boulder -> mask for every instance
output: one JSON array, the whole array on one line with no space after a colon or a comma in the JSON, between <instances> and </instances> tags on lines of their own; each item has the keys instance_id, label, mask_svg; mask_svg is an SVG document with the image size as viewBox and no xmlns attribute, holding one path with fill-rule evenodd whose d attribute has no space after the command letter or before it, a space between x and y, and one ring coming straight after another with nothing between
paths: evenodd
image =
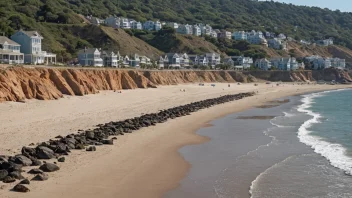
<instances>
[{"instance_id":1,"label":"boulder","mask_svg":"<svg viewBox=\"0 0 352 198\"><path fill-rule=\"evenodd\" d=\"M81 150L86 148L85 147L85 146L81 144L77 144L75 147L75 149Z\"/></svg>"},{"instance_id":2,"label":"boulder","mask_svg":"<svg viewBox=\"0 0 352 198\"><path fill-rule=\"evenodd\" d=\"M90 139L94 139L95 137L95 135L93 131L86 131L85 135L86 137L86 138Z\"/></svg>"},{"instance_id":3,"label":"boulder","mask_svg":"<svg viewBox=\"0 0 352 198\"><path fill-rule=\"evenodd\" d=\"M32 179L32 180L37 181L43 181L48 180L48 175L45 173L40 173L42 174L38 174L33 178Z\"/></svg>"},{"instance_id":4,"label":"boulder","mask_svg":"<svg viewBox=\"0 0 352 198\"><path fill-rule=\"evenodd\" d=\"M39 160L34 158L30 159L32 160L32 166L38 166L42 165L42 162Z\"/></svg>"},{"instance_id":5,"label":"boulder","mask_svg":"<svg viewBox=\"0 0 352 198\"><path fill-rule=\"evenodd\" d=\"M27 157L23 155L17 155L15 156L13 161L17 164L20 164L24 166L31 166L32 164L31 158L30 160L28 157Z\"/></svg>"},{"instance_id":6,"label":"boulder","mask_svg":"<svg viewBox=\"0 0 352 198\"><path fill-rule=\"evenodd\" d=\"M43 171L39 169L32 169L27 173L32 174L39 174L43 173Z\"/></svg>"},{"instance_id":7,"label":"boulder","mask_svg":"<svg viewBox=\"0 0 352 198\"><path fill-rule=\"evenodd\" d=\"M91 146L87 148L86 151L96 151L96 147L95 146Z\"/></svg>"},{"instance_id":8,"label":"boulder","mask_svg":"<svg viewBox=\"0 0 352 198\"><path fill-rule=\"evenodd\" d=\"M20 192L25 193L30 191L27 187L21 184L16 184L18 185L14 186L13 191L18 192Z\"/></svg>"},{"instance_id":9,"label":"boulder","mask_svg":"<svg viewBox=\"0 0 352 198\"><path fill-rule=\"evenodd\" d=\"M20 171L12 171L14 172L10 172L9 175L10 176L13 178L18 179L24 179L24 177L22 176Z\"/></svg>"},{"instance_id":10,"label":"boulder","mask_svg":"<svg viewBox=\"0 0 352 198\"><path fill-rule=\"evenodd\" d=\"M104 144L109 145L113 145L113 140L111 139L109 140L102 140L101 142Z\"/></svg>"},{"instance_id":11,"label":"boulder","mask_svg":"<svg viewBox=\"0 0 352 198\"><path fill-rule=\"evenodd\" d=\"M8 176L8 171L6 170L0 170L0 181L2 181L4 179L6 179L4 178Z\"/></svg>"},{"instance_id":12,"label":"boulder","mask_svg":"<svg viewBox=\"0 0 352 198\"><path fill-rule=\"evenodd\" d=\"M32 157L36 156L36 152L35 148L25 147L23 147L21 151L22 155L26 156L27 157L34 156Z\"/></svg>"},{"instance_id":13,"label":"boulder","mask_svg":"<svg viewBox=\"0 0 352 198\"><path fill-rule=\"evenodd\" d=\"M10 176L6 176L3 180L4 183L12 183L16 181L16 179Z\"/></svg>"},{"instance_id":14,"label":"boulder","mask_svg":"<svg viewBox=\"0 0 352 198\"><path fill-rule=\"evenodd\" d=\"M60 169L57 165L50 163L45 163L47 164L43 164L42 167L41 165L39 169L45 172L52 172L56 171Z\"/></svg>"},{"instance_id":15,"label":"boulder","mask_svg":"<svg viewBox=\"0 0 352 198\"><path fill-rule=\"evenodd\" d=\"M47 147L43 146L38 146L36 149L36 154L39 160L40 159L51 159L55 157L54 152L54 151Z\"/></svg>"},{"instance_id":16,"label":"boulder","mask_svg":"<svg viewBox=\"0 0 352 198\"><path fill-rule=\"evenodd\" d=\"M68 148L67 147L64 143L59 143L56 147L54 151L56 153L67 153Z\"/></svg>"},{"instance_id":17,"label":"boulder","mask_svg":"<svg viewBox=\"0 0 352 198\"><path fill-rule=\"evenodd\" d=\"M65 162L65 157L60 157L59 159L58 157L58 162Z\"/></svg>"},{"instance_id":18,"label":"boulder","mask_svg":"<svg viewBox=\"0 0 352 198\"><path fill-rule=\"evenodd\" d=\"M23 184L28 185L30 184L30 181L27 179L22 180L19 184Z\"/></svg>"}]
</instances>

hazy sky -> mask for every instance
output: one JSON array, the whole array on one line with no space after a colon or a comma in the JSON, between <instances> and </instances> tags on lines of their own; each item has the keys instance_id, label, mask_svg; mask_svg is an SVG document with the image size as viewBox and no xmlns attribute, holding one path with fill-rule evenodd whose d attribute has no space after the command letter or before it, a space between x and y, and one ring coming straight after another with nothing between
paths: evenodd
<instances>
[{"instance_id":1,"label":"hazy sky","mask_svg":"<svg viewBox=\"0 0 352 198\"><path fill-rule=\"evenodd\" d=\"M332 10L334 10L338 9L341 11L352 12L352 0L275 0L281 2L296 4L299 5L315 6L324 8L328 8Z\"/></svg>"}]
</instances>

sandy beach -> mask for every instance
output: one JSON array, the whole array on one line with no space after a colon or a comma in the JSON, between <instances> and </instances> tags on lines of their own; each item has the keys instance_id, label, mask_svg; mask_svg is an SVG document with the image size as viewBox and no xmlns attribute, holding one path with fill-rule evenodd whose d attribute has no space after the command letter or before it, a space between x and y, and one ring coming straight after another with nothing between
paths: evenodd
<instances>
[{"instance_id":1,"label":"sandy beach","mask_svg":"<svg viewBox=\"0 0 352 198\"><path fill-rule=\"evenodd\" d=\"M60 164L61 171L50 174L49 180L44 182L34 182L29 186L32 192L25 194L14 193L9 191L10 186L4 185L0 191L0 197L22 197L35 198L49 196L53 198L70 197L160 197L166 192L177 187L180 181L187 173L190 166L177 151L185 145L198 144L207 141L207 138L194 134L197 129L207 126L207 122L231 113L239 112L252 107L263 105L270 101L287 96L310 92L351 87L347 85L299 85L288 84L277 86L273 84L260 84L256 86L252 84L231 84L231 88L224 84L216 84L215 88L207 84L203 87L191 83L191 85L163 86L156 89L147 89L125 90L120 93L108 91L98 94L79 97L66 97L62 99L51 101L30 100L25 103L16 103L10 102L0 103L0 140L0 154L17 154L23 146L47 140L58 135L66 135L75 132L80 129L89 129L98 124L130 118L146 113L152 113L164 109L222 95L253 91L258 92L256 96L216 106L151 127L145 128L131 134L120 136L113 146L98 147L98 151L93 153L75 151L68 157L65 163ZM185 89L186 93L179 90Z\"/></svg>"}]
</instances>

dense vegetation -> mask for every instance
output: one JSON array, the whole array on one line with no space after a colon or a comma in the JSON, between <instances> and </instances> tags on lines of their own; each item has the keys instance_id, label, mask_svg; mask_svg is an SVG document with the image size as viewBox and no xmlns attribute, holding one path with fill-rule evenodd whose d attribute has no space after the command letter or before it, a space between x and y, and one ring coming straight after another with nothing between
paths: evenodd
<instances>
[{"instance_id":1,"label":"dense vegetation","mask_svg":"<svg viewBox=\"0 0 352 198\"><path fill-rule=\"evenodd\" d=\"M21 28L26 29L38 29L49 34L48 23L72 24L81 23L82 19L75 14L92 15L103 18L112 15L122 16L137 19L135 20L145 21L149 19L159 19L163 21L171 21L190 24L203 22L211 25L216 28L234 30L251 30L251 29L272 31L277 33L281 32L297 39L314 40L331 37L335 38L335 43L352 48L352 13L346 13L313 7L297 6L269 1L262 2L247 0L134 0L13 0L9 1L0 1L0 32L10 35L16 30ZM46 47L53 48L58 51L66 47L65 43L71 42L71 37L66 31L61 32L49 32L62 39L60 41L61 46L52 47L53 43ZM230 53L236 54L237 50ZM254 49L254 53L260 53ZM69 37L70 41L64 38Z\"/></svg>"}]
</instances>

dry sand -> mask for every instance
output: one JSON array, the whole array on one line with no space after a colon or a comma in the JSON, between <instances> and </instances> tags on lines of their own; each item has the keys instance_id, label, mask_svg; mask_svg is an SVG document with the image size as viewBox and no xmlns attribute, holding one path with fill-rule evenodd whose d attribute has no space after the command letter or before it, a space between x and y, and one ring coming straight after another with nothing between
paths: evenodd
<instances>
[{"instance_id":1,"label":"dry sand","mask_svg":"<svg viewBox=\"0 0 352 198\"><path fill-rule=\"evenodd\" d=\"M50 180L43 182L34 182L29 186L32 192L25 194L14 193L9 191L10 186L5 186L0 192L0 197L24 197L28 198L49 197L53 198L72 197L83 197L87 198L106 197L160 197L167 191L176 187L178 183L187 173L189 165L178 152L179 148L185 145L206 142L206 138L195 134L196 130L207 125L207 122L230 113L238 112L282 97L315 91L343 88L347 85L285 85L280 87L263 84L256 86L252 84L232 85L229 89L226 84L218 84L213 88L207 84L203 87L196 85L185 85L161 87L157 89L149 89L127 90L121 94L114 92L102 92L101 94L78 97L68 97L54 101L42 101L32 100L25 103L0 103L0 154L12 154L19 151L22 146L47 140L56 136L69 134L81 129L92 128L97 124L129 118L146 113L151 113L163 109L230 93L236 93L252 91L259 91L258 95L249 98L220 105L193 113L189 116L182 117L119 137L114 146L98 147L98 152L90 153L76 151L68 157L65 163L60 164L61 171L50 174ZM179 91L186 88L186 92Z\"/></svg>"}]
</instances>

